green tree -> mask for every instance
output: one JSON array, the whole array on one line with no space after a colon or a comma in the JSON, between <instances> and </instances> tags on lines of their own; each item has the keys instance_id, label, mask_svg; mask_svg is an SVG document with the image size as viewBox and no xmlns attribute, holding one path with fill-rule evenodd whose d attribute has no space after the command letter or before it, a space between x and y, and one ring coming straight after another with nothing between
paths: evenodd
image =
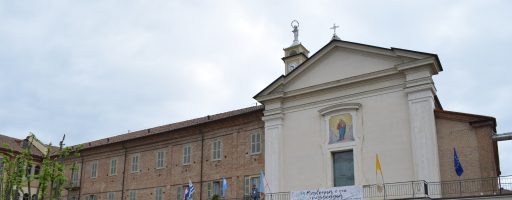
<instances>
[{"instance_id":1,"label":"green tree","mask_svg":"<svg viewBox=\"0 0 512 200\"><path fill-rule=\"evenodd\" d=\"M36 179L39 181L36 194L37 199L60 199L61 193L67 180L64 174L64 166L63 162L65 158L72 157L79 157L80 146L68 147L64 147L65 134L60 142L58 150L52 151L51 143L47 145L47 150L40 162L39 174L31 174L30 172L32 167L35 166L34 159L32 152L32 145L37 138L32 134L22 142L22 152L15 152L5 144L4 147L11 150L4 154L0 154L2 158L0 161L0 200L11 200L18 199L20 193L24 194L23 187L31 188L33 180ZM26 193L32 197L30 188ZM77 168L74 164L72 168Z\"/></svg>"}]
</instances>

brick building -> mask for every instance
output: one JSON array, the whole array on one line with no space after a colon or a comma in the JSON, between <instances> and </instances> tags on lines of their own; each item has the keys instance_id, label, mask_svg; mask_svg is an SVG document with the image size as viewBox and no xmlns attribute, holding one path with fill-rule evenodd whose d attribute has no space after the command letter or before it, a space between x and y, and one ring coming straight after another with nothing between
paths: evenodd
<instances>
[{"instance_id":1,"label":"brick building","mask_svg":"<svg viewBox=\"0 0 512 200\"><path fill-rule=\"evenodd\" d=\"M264 168L264 140L262 114L262 106L247 108L148 129L103 139L83 144L80 158L71 159L64 162L70 167L74 161L80 166L78 171L74 172L68 170L67 175L71 179L63 198L70 199L136 199L181 199L190 179L196 190L192 198L205 199L221 192L221 180L224 176L228 184L226 198L236 198L240 199L249 194L250 184L259 185L259 174Z\"/></svg>"}]
</instances>

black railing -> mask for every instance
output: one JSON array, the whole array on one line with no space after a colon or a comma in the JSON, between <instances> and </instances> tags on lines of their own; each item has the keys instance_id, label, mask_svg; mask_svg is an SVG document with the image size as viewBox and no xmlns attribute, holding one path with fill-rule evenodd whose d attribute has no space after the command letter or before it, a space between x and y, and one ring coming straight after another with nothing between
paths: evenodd
<instances>
[{"instance_id":1,"label":"black railing","mask_svg":"<svg viewBox=\"0 0 512 200\"><path fill-rule=\"evenodd\" d=\"M390 183L363 186L363 199L399 199L422 198L429 198L431 199L444 198L487 196L512 195L512 176L502 176L500 177L496 177L476 179L472 179L438 182L432 182L418 181ZM290 200L291 196L289 192L284 192L282 193L273 193L265 195L265 200Z\"/></svg>"}]
</instances>

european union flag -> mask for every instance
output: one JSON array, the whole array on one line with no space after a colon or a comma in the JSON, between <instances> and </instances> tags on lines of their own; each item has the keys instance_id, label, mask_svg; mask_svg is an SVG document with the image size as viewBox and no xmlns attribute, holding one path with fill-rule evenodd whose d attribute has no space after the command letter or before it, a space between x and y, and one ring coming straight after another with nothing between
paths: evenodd
<instances>
[{"instance_id":1,"label":"european union flag","mask_svg":"<svg viewBox=\"0 0 512 200\"><path fill-rule=\"evenodd\" d=\"M460 162L455 148L454 149L454 167L456 174L460 177L463 173L464 171L462 166Z\"/></svg>"}]
</instances>

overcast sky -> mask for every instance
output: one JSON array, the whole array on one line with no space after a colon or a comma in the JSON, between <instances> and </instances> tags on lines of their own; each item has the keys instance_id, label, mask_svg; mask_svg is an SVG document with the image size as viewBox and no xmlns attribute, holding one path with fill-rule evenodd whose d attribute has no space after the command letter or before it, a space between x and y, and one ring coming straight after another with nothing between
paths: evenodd
<instances>
[{"instance_id":1,"label":"overcast sky","mask_svg":"<svg viewBox=\"0 0 512 200\"><path fill-rule=\"evenodd\" d=\"M297 19L300 23L300 40L313 54L329 41L333 31L328 28L334 23L341 25L338 34L343 40L385 47L395 47L438 54L444 69L435 79L439 97L444 109L493 116L497 118L499 133L512 132L512 84L510 80L512 49L512 1L483 0L479 1L329 1L323 0L267 1L207 1L185 0L147 1L20 1L0 0L0 134L22 138L32 131L43 141L56 143L63 134L67 134L67 144L72 145L137 130L255 105L256 101L252 97L284 72L282 49L293 43L290 21ZM503 175L512 175L512 142L502 142L499 146Z\"/></svg>"}]
</instances>

